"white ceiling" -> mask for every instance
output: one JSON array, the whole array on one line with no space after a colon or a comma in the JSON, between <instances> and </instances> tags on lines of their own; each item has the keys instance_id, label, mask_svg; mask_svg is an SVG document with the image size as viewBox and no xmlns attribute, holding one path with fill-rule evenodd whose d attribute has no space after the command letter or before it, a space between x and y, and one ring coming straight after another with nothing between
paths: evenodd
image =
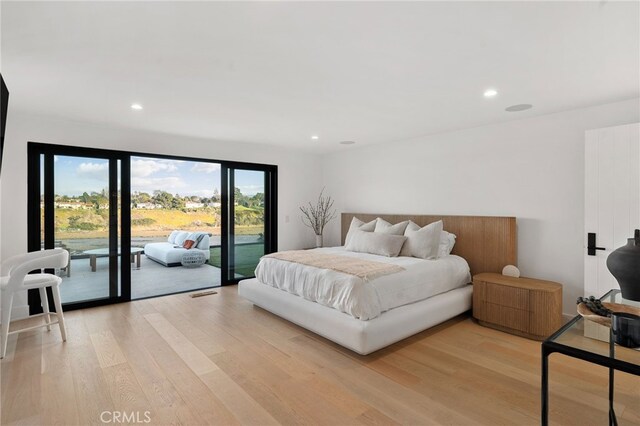
<instances>
[{"instance_id":1,"label":"white ceiling","mask_svg":"<svg viewBox=\"0 0 640 426\"><path fill-rule=\"evenodd\" d=\"M349 149L337 142L356 139L358 145L402 140L432 133L516 119L640 96L640 2L592 2L530 3L520 2L411 2L296 3L280 2L225 3L141 2L137 3L87 2L2 2L2 72L11 92L10 108L126 127L223 140L273 144L319 151ZM533 103L533 110L515 113L504 112L504 107L521 103ZM481 93L490 86L500 90L497 98L485 100ZM144 111L131 111L133 101L144 105ZM320 140L312 141L309 136L318 133Z\"/></svg>"}]
</instances>

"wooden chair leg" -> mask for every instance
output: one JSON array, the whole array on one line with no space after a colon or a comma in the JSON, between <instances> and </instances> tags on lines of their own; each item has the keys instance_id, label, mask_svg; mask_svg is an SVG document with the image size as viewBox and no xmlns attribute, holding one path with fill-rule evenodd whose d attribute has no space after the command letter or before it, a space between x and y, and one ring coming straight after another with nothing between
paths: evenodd
<instances>
[{"instance_id":1,"label":"wooden chair leg","mask_svg":"<svg viewBox=\"0 0 640 426\"><path fill-rule=\"evenodd\" d=\"M56 310L56 314L58 321L63 342L67 340L66 334L66 330L64 321L64 317L61 302L60 294L59 290L59 286L56 285L52 286L52 290L55 308Z\"/></svg>"},{"instance_id":2,"label":"wooden chair leg","mask_svg":"<svg viewBox=\"0 0 640 426\"><path fill-rule=\"evenodd\" d=\"M39 288L40 297L41 301L41 305L43 310L45 320L47 324L50 324L51 323L51 319L49 313L49 306L47 294L45 286L41 288ZM51 326L47 325L47 330L51 332Z\"/></svg>"},{"instance_id":3,"label":"wooden chair leg","mask_svg":"<svg viewBox=\"0 0 640 426\"><path fill-rule=\"evenodd\" d=\"M13 299L13 292L8 294L2 294L1 313L1 320L0 351L0 358L4 358L6 354L8 339L9 326L10 322L12 305Z\"/></svg>"}]
</instances>

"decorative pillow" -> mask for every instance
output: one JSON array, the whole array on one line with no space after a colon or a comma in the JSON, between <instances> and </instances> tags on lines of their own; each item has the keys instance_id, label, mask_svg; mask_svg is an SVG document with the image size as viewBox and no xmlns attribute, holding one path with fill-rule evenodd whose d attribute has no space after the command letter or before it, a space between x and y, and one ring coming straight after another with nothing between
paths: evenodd
<instances>
[{"instance_id":1,"label":"decorative pillow","mask_svg":"<svg viewBox=\"0 0 640 426\"><path fill-rule=\"evenodd\" d=\"M443 229L443 224L441 220L427 225L421 229L415 223L411 222L405 231L406 242L400 254L404 256L410 256L425 259L436 259L438 255L438 249L440 241L440 237Z\"/></svg>"},{"instance_id":2,"label":"decorative pillow","mask_svg":"<svg viewBox=\"0 0 640 426\"><path fill-rule=\"evenodd\" d=\"M170 233L170 234L167 241L172 244L174 244L176 236L181 232L177 230L175 230Z\"/></svg>"},{"instance_id":3,"label":"decorative pillow","mask_svg":"<svg viewBox=\"0 0 640 426\"><path fill-rule=\"evenodd\" d=\"M418 225L414 222L410 220L409 223L406 228L405 231L404 235L406 236L409 231L416 231L420 230L420 226ZM399 255L400 256L412 257L411 250L408 244L406 242L403 246Z\"/></svg>"},{"instance_id":4,"label":"decorative pillow","mask_svg":"<svg viewBox=\"0 0 640 426\"><path fill-rule=\"evenodd\" d=\"M450 254L455 244L456 239L456 235L443 230L441 234L440 239L438 251L438 258L444 257Z\"/></svg>"},{"instance_id":5,"label":"decorative pillow","mask_svg":"<svg viewBox=\"0 0 640 426\"><path fill-rule=\"evenodd\" d=\"M348 244L352 235L355 230L360 230L366 232L373 232L375 229L378 218L370 222L366 223L359 219L355 217L353 217L350 227L345 239L345 246Z\"/></svg>"},{"instance_id":6,"label":"decorative pillow","mask_svg":"<svg viewBox=\"0 0 640 426\"><path fill-rule=\"evenodd\" d=\"M364 231L357 229L352 232L349 242L344 249L351 251L375 254L390 257L396 257L400 251L407 237L402 236Z\"/></svg>"},{"instance_id":7,"label":"decorative pillow","mask_svg":"<svg viewBox=\"0 0 640 426\"><path fill-rule=\"evenodd\" d=\"M201 250L207 250L207 252L210 248L210 236L206 233L202 233L201 236L202 237L197 243L197 248Z\"/></svg>"},{"instance_id":8,"label":"decorative pillow","mask_svg":"<svg viewBox=\"0 0 640 426\"><path fill-rule=\"evenodd\" d=\"M395 235L403 235L410 221L404 221L393 225L381 218L377 218L377 220L374 232L379 233L383 233Z\"/></svg>"},{"instance_id":9,"label":"decorative pillow","mask_svg":"<svg viewBox=\"0 0 640 426\"><path fill-rule=\"evenodd\" d=\"M206 234L202 232L192 232L194 233L190 233L186 239L183 244L183 247L187 249L196 248L198 245L202 240Z\"/></svg>"},{"instance_id":10,"label":"decorative pillow","mask_svg":"<svg viewBox=\"0 0 640 426\"><path fill-rule=\"evenodd\" d=\"M195 247L199 246L199 245L204 238L206 234L204 233L199 233L199 234L195 240L195 244L194 245Z\"/></svg>"},{"instance_id":11,"label":"decorative pillow","mask_svg":"<svg viewBox=\"0 0 640 426\"><path fill-rule=\"evenodd\" d=\"M190 235L188 232L182 231L177 234L174 241L174 244L181 247L184 243L184 242L188 237Z\"/></svg>"}]
</instances>

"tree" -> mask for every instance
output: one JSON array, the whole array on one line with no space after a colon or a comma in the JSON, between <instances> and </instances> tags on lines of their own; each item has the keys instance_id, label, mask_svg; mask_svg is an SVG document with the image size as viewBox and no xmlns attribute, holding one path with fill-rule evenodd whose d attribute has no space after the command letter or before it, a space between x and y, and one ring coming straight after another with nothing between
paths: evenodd
<instances>
[{"instance_id":1,"label":"tree","mask_svg":"<svg viewBox=\"0 0 640 426\"><path fill-rule=\"evenodd\" d=\"M188 199L188 197L183 198L176 194L175 196L165 191L156 190L152 199L154 203L160 205L164 209L185 209L185 198Z\"/></svg>"},{"instance_id":2,"label":"tree","mask_svg":"<svg viewBox=\"0 0 640 426\"><path fill-rule=\"evenodd\" d=\"M257 193L251 198L252 202L252 207L260 207L264 206L264 193Z\"/></svg>"},{"instance_id":3,"label":"tree","mask_svg":"<svg viewBox=\"0 0 640 426\"><path fill-rule=\"evenodd\" d=\"M236 204L241 205L245 207L249 207L249 198L241 193L241 190L237 187L235 187L234 194L234 196Z\"/></svg>"},{"instance_id":4,"label":"tree","mask_svg":"<svg viewBox=\"0 0 640 426\"><path fill-rule=\"evenodd\" d=\"M93 197L92 201L95 210L98 211L100 210L101 206L106 205L109 203L109 199L107 197L100 195L96 195L98 196Z\"/></svg>"},{"instance_id":5,"label":"tree","mask_svg":"<svg viewBox=\"0 0 640 426\"><path fill-rule=\"evenodd\" d=\"M174 197L171 203L171 209L183 209L186 207L185 200L181 198L177 197Z\"/></svg>"},{"instance_id":6,"label":"tree","mask_svg":"<svg viewBox=\"0 0 640 426\"><path fill-rule=\"evenodd\" d=\"M141 192L137 194L137 202L142 203L148 203L150 202L152 197L147 193L145 192Z\"/></svg>"},{"instance_id":7,"label":"tree","mask_svg":"<svg viewBox=\"0 0 640 426\"><path fill-rule=\"evenodd\" d=\"M153 202L159 205L165 209L171 209L173 205L175 199L173 195L165 191L156 190L158 191L154 191Z\"/></svg>"}]
</instances>

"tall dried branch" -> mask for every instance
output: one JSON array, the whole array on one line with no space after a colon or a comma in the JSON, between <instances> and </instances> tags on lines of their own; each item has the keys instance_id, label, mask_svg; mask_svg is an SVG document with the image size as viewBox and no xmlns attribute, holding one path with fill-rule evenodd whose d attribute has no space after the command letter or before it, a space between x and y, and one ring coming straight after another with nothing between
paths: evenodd
<instances>
[{"instance_id":1,"label":"tall dried branch","mask_svg":"<svg viewBox=\"0 0 640 426\"><path fill-rule=\"evenodd\" d=\"M322 235L325 227L329 222L337 216L337 212L333 208L334 200L329 196L324 196L324 188L323 188L315 205L309 202L307 206L301 206L300 209L303 214L302 218L302 222L313 230L316 235Z\"/></svg>"}]
</instances>

